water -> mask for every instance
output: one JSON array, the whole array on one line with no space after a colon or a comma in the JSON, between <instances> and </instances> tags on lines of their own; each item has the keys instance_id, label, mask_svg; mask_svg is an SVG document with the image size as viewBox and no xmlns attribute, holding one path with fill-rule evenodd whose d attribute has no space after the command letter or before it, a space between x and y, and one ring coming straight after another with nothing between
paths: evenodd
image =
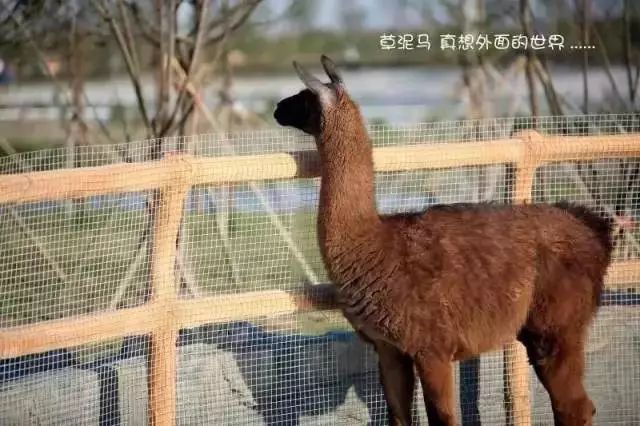
<instances>
[{"instance_id":1,"label":"water","mask_svg":"<svg viewBox=\"0 0 640 426\"><path fill-rule=\"evenodd\" d=\"M462 117L466 115L467 103L462 84L460 69L456 67L409 67L347 70L342 71L351 96L361 105L364 116L368 119L383 119L392 123L410 123ZM302 85L293 71L289 74L269 76L239 76L234 79L233 93L240 107L260 112L270 112L275 102L302 89ZM528 92L523 73L511 70L490 79L486 95L489 106L487 116L500 116L528 112ZM88 98L92 104L101 105L96 111L102 119L109 118L110 105L120 104L132 107L136 105L134 94L128 79L123 76L107 80L87 82L86 89ZM0 87L0 103L7 104L53 103L56 97L53 85L47 83L29 84ZM554 83L559 95L567 100L572 107L566 112L579 113L579 107L582 103L582 76L579 69L557 66L552 69ZM589 94L592 105L599 105L608 98L611 92L611 85L603 68L591 68L589 76ZM57 119L59 113L56 108L42 108L26 111L0 108L0 121L22 119ZM215 81L203 93L208 105L215 105L220 81ZM620 88L626 87L626 75L620 66L612 70L614 79ZM154 88L151 80L147 77L143 82L143 92L146 99L151 100L154 94ZM541 108L545 106L542 88L538 87ZM314 69L315 74L321 76L320 69Z\"/></svg>"},{"instance_id":2,"label":"water","mask_svg":"<svg viewBox=\"0 0 640 426\"><path fill-rule=\"evenodd\" d=\"M227 199L216 188L209 191L194 189L186 201L186 211L190 213L198 212L212 214L221 209L229 207L236 212L243 213L268 214L267 209L254 192L231 188ZM317 186L311 186L294 182L277 182L260 190L267 202L268 208L275 213L284 214L299 211L316 211L318 201L318 190ZM423 194L411 193L397 190L393 193L386 192L378 194L377 199L378 207L381 213L390 213L400 211L420 211L438 202L435 196L427 193ZM87 197L85 206L96 211L118 209L125 211L143 211L146 207L147 196L143 194L118 194ZM41 201L17 206L12 208L27 216L31 214L44 214L64 208L65 201Z\"/></svg>"}]
</instances>

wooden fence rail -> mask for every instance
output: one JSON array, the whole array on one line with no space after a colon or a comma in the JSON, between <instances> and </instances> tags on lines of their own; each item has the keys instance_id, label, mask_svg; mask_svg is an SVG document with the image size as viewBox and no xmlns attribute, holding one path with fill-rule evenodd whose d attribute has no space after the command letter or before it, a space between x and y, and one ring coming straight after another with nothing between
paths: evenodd
<instances>
[{"instance_id":1,"label":"wooden fence rail","mask_svg":"<svg viewBox=\"0 0 640 426\"><path fill-rule=\"evenodd\" d=\"M319 286L311 292L288 292L275 290L190 299L178 299L175 284L176 239L186 196L193 185L316 177L320 174L316 152L302 152L209 158L178 154L157 161L27 173L0 176L0 203L25 203L37 201L74 199L105 194L152 190L157 191L151 278L152 299L141 306L0 329L0 358L9 358L53 349L90 343L136 334L149 334L151 338L149 381L149 403L150 423L157 425L175 425L176 409L176 338L180 329L201 324L304 311L336 308L332 286ZM510 138L488 141L377 148L374 152L375 170L379 172L422 170L481 165L512 164L516 169L515 202L530 202L536 169L547 163L615 158L640 157L640 134L594 136L544 136L532 131L525 131ZM523 347L515 342L505 352L510 417L513 424L531 425L528 391L528 367ZM640 261L619 261L613 263L607 275L607 286L612 289L636 285L640 280Z\"/></svg>"}]
</instances>

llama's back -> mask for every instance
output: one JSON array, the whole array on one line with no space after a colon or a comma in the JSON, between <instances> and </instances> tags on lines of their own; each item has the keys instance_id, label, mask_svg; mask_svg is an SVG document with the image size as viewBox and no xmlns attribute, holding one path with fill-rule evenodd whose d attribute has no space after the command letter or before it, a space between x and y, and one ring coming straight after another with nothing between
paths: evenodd
<instances>
[{"instance_id":1,"label":"llama's back","mask_svg":"<svg viewBox=\"0 0 640 426\"><path fill-rule=\"evenodd\" d=\"M447 205L436 205L414 219L417 228L429 229L429 234L445 245L449 252L463 257L484 256L495 256L501 261L523 260L527 257L533 260L541 255L540 250L554 255L565 263L576 263L587 268L596 275L603 275L609 264L613 247L611 218L597 213L582 205L565 202L560 202L552 205L543 204L523 205L502 205L490 203L463 203Z\"/></svg>"},{"instance_id":2,"label":"llama's back","mask_svg":"<svg viewBox=\"0 0 640 426\"><path fill-rule=\"evenodd\" d=\"M441 229L440 240L447 242L450 253L469 260L476 258L487 258L483 264L489 267L493 264L511 264L522 269L527 265L536 265L539 270L543 262L554 263L566 273L586 275L596 283L602 280L610 261L613 247L612 236L612 221L581 205L562 202L551 205L544 204L503 206L495 204L464 204L444 206L437 206L423 216L427 227ZM544 271L538 270L537 275L544 274Z\"/></svg>"}]
</instances>

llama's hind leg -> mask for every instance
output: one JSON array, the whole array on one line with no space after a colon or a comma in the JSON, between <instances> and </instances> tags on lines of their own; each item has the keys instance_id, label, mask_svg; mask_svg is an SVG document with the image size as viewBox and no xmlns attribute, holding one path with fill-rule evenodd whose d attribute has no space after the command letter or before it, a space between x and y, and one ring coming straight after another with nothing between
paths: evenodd
<instances>
[{"instance_id":1,"label":"llama's hind leg","mask_svg":"<svg viewBox=\"0 0 640 426\"><path fill-rule=\"evenodd\" d=\"M430 426L453 426L457 424L455 416L454 395L453 367L450 361L441 359L424 354L418 354L414 360L420 377L428 420Z\"/></svg>"},{"instance_id":2,"label":"llama's hind leg","mask_svg":"<svg viewBox=\"0 0 640 426\"><path fill-rule=\"evenodd\" d=\"M381 381L384 389L385 396L389 409L389 420L391 425L411 425L412 417L412 406L415 382L415 377L412 359L391 345L381 341L375 343L376 351L378 355Z\"/></svg>"},{"instance_id":3,"label":"llama's hind leg","mask_svg":"<svg viewBox=\"0 0 640 426\"><path fill-rule=\"evenodd\" d=\"M555 426L576 426L591 425L595 411L595 407L589 398L583 384L584 366L584 345L581 338L576 341L570 338L546 337L536 336L524 332L519 336L522 343L526 346L529 358L539 379L549 394L553 410Z\"/></svg>"}]
</instances>

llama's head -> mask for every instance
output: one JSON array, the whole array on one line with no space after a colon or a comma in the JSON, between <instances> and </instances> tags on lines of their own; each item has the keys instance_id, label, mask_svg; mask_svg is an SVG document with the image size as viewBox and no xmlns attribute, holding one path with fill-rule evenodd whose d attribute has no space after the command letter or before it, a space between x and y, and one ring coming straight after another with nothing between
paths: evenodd
<instances>
[{"instance_id":1,"label":"llama's head","mask_svg":"<svg viewBox=\"0 0 640 426\"><path fill-rule=\"evenodd\" d=\"M326 73L330 80L330 83L323 83L294 61L293 65L295 69L306 88L297 94L282 100L278 103L273 116L280 125L295 127L309 134L317 137L330 128L342 125L360 117L357 105L350 99L341 76L332 60L322 54L321 62Z\"/></svg>"}]
</instances>

